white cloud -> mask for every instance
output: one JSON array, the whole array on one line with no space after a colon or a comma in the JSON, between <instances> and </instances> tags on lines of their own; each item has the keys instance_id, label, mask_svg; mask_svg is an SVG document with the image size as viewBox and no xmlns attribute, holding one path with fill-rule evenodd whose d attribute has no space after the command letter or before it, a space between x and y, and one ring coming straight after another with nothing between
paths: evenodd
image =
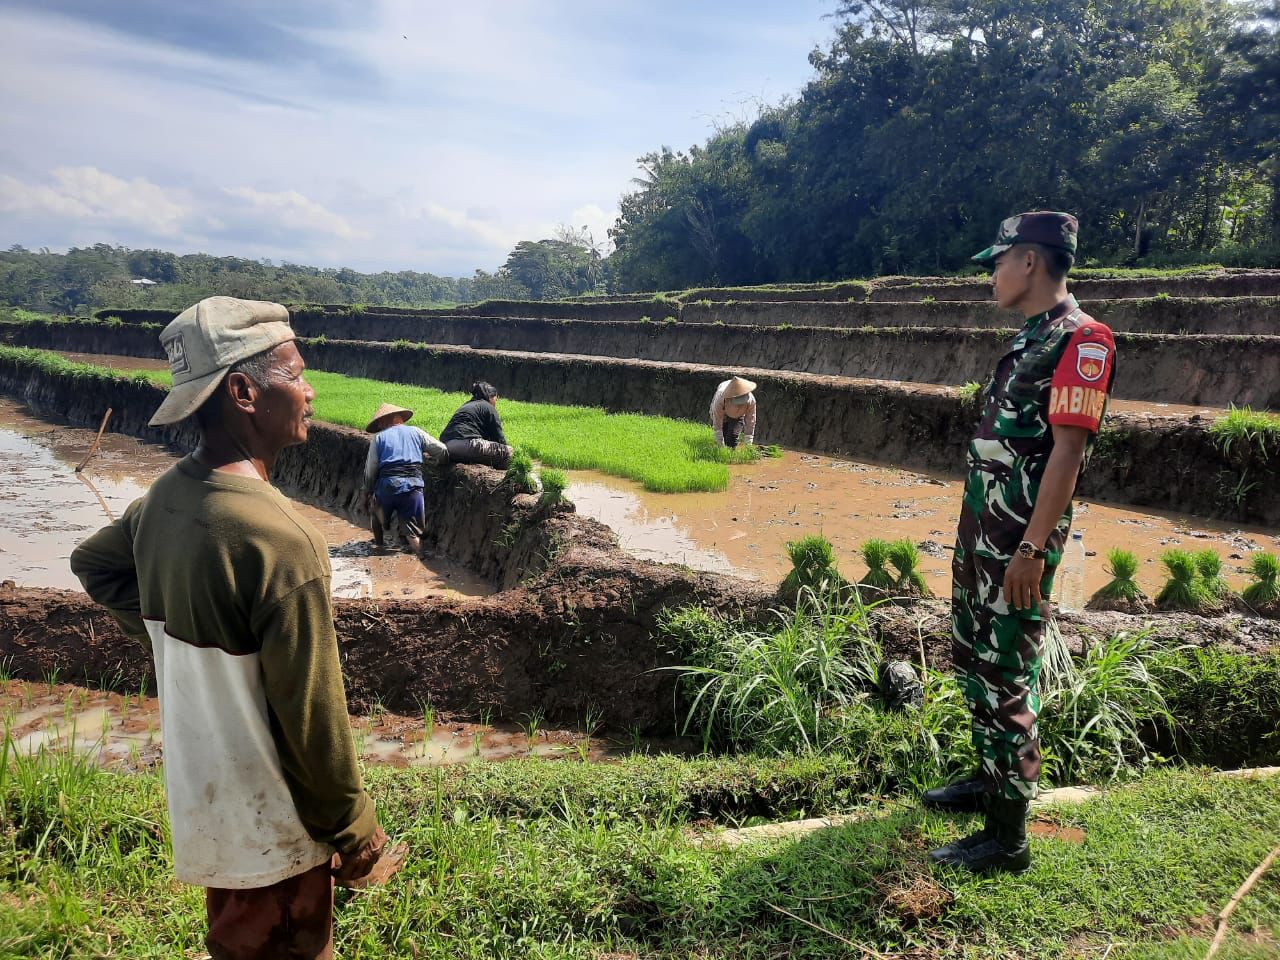
<instances>
[{"instance_id":1,"label":"white cloud","mask_svg":"<svg viewBox=\"0 0 1280 960\"><path fill-rule=\"evenodd\" d=\"M488 246L505 253L522 238L518 232L512 232L494 224L487 217L479 218L469 213L448 208L438 203L430 202L423 207L423 212L431 219L448 225L454 229L464 231L485 242Z\"/></svg>"},{"instance_id":2,"label":"white cloud","mask_svg":"<svg viewBox=\"0 0 1280 960\"><path fill-rule=\"evenodd\" d=\"M367 233L354 229L346 219L294 190L266 192L249 187L224 188L224 194L243 200L256 212L286 228L329 234L344 239L359 239L369 237Z\"/></svg>"},{"instance_id":3,"label":"white cloud","mask_svg":"<svg viewBox=\"0 0 1280 960\"><path fill-rule=\"evenodd\" d=\"M140 228L164 236L179 236L192 212L180 192L166 189L140 177L126 180L90 166L57 167L51 173L53 183L29 183L9 175L0 175L0 211L25 217L40 216L94 220Z\"/></svg>"}]
</instances>

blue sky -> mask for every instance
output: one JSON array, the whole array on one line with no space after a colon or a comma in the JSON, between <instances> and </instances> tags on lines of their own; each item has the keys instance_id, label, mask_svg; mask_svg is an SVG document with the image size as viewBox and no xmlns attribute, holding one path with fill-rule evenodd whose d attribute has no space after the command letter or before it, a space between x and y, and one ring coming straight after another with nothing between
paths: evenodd
<instances>
[{"instance_id":1,"label":"blue sky","mask_svg":"<svg viewBox=\"0 0 1280 960\"><path fill-rule=\"evenodd\" d=\"M807 52L831 38L833 0L651 0L645 3L578 0L271 0L0 0L0 244L58 248L100 242L368 269L413 269L454 275L498 267L515 241L549 236L556 223L588 224L601 240L643 154L665 144L679 149L704 140L719 122L754 115L755 105L796 93L810 75Z\"/></svg>"}]
</instances>

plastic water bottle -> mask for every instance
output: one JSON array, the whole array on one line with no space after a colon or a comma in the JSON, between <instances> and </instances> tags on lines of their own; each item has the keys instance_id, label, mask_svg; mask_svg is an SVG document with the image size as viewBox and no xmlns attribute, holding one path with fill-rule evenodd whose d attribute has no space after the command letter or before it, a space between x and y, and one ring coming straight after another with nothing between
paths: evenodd
<instances>
[{"instance_id":1,"label":"plastic water bottle","mask_svg":"<svg viewBox=\"0 0 1280 960\"><path fill-rule=\"evenodd\" d=\"M1082 612L1085 604L1085 566L1086 554L1082 531L1072 532L1070 539L1065 548L1056 579L1057 606L1061 612Z\"/></svg>"}]
</instances>

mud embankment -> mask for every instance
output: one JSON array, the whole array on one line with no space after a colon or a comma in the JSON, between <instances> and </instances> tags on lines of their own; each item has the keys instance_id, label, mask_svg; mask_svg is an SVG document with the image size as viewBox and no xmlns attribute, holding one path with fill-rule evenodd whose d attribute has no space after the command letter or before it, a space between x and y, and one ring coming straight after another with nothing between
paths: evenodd
<instances>
[{"instance_id":1,"label":"mud embankment","mask_svg":"<svg viewBox=\"0 0 1280 960\"><path fill-rule=\"evenodd\" d=\"M596 406L619 412L641 412L698 421L704 418L707 399L730 369L688 364L430 347L311 341L306 347L307 361L319 369L460 391L479 377L499 385L505 396L543 402ZM973 425L973 410L954 389L750 369L732 370L759 382L760 417L757 438L762 442L908 467L959 473ZM1081 495L1104 500L1270 524L1280 522L1280 457L1262 460L1242 451L1224 455L1200 417L1112 415L1090 472L1081 481Z\"/></svg>"},{"instance_id":2,"label":"mud embankment","mask_svg":"<svg viewBox=\"0 0 1280 960\"><path fill-rule=\"evenodd\" d=\"M987 329L1020 326L1019 317L990 301L989 293L982 301L884 302L777 302L686 304L679 315L682 323L747 324L764 326L877 327L955 327ZM1081 306L1092 316L1118 332L1181 334L1261 335L1280 333L1280 297L1190 298L1151 298L1141 299L1081 299Z\"/></svg>"},{"instance_id":3,"label":"mud embankment","mask_svg":"<svg viewBox=\"0 0 1280 960\"><path fill-rule=\"evenodd\" d=\"M974 410L951 388L737 367L471 349L459 347L385 344L327 340L306 342L304 351L310 366L343 374L462 391L477 379L488 379L513 399L599 407L615 412L639 412L702 422L707 401L720 381L736 372L759 382L759 441L872 462L956 474L963 471L963 457L973 426ZM1108 501L1270 525L1280 522L1280 459L1238 446L1225 455L1208 429L1212 423L1195 414L1146 415L1111 413L1091 469L1081 481L1081 495ZM1122 354L1125 376L1141 377L1132 359ZM84 342L68 349L98 352Z\"/></svg>"},{"instance_id":4,"label":"mud embankment","mask_svg":"<svg viewBox=\"0 0 1280 960\"><path fill-rule=\"evenodd\" d=\"M839 377L953 386L986 379L1002 352L1010 331L927 327L853 329L798 327L787 329L696 324L645 324L467 318L441 320L407 318L296 320L298 333L326 338L311 344L312 351L368 339L369 344L401 340L428 345L439 355L432 360L447 367L456 365L455 345L507 354L617 358L674 363L690 359L728 371L742 367ZM1224 408L1232 404L1280 410L1280 336L1196 336L1117 334L1120 369L1114 392L1119 399ZM18 345L71 351L158 356L159 348L153 333L136 328L86 324L0 324L0 339ZM451 389L465 389L473 380L448 378ZM403 373L388 371L380 379L399 379Z\"/></svg>"},{"instance_id":5,"label":"mud embankment","mask_svg":"<svg viewBox=\"0 0 1280 960\"><path fill-rule=\"evenodd\" d=\"M410 714L429 701L441 711L514 720L540 709L549 719L572 723L591 709L613 727L666 731L671 728L674 680L670 673L652 671L671 662L671 654L652 637L657 617L666 606L692 604L758 615L772 601L770 590L739 579L635 560L623 553L609 528L561 508L547 515L531 496L512 496L498 472L476 466L454 466L428 475L427 544L509 588L483 599L335 600L341 650L352 704L369 708L376 702ZM150 673L149 651L122 636L111 620L81 595L64 591L0 590L0 657L17 677L39 679L56 670L59 678L136 688ZM146 427L163 391L150 384L108 377L72 379L0 356L0 390L73 422L96 424L107 405L113 408L112 430L189 449L196 438L190 429ZM356 507L368 437L354 430L316 423L306 444L286 451L276 465L274 481L341 510Z\"/></svg>"}]
</instances>

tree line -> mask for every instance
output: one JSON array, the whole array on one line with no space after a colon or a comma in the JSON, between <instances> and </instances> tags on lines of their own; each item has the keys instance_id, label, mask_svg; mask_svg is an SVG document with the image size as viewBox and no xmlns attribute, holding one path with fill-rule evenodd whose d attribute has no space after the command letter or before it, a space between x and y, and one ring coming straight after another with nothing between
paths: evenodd
<instances>
[{"instance_id":1,"label":"tree line","mask_svg":"<svg viewBox=\"0 0 1280 960\"><path fill-rule=\"evenodd\" d=\"M641 158L642 177L622 200L609 266L614 290L627 291L953 271L990 242L999 220L1018 211L1043 207L1074 211L1080 218L1083 259L1160 266L1203 261L1274 265L1280 258L1280 82L1277 6L1212 0L849 0L835 9L839 31L829 48L810 54L814 77L792 100L760 110L755 120L727 125L703 144L682 152L664 147Z\"/></svg>"},{"instance_id":2,"label":"tree line","mask_svg":"<svg viewBox=\"0 0 1280 960\"><path fill-rule=\"evenodd\" d=\"M333 269L204 254L181 255L153 249L136 250L104 243L60 253L28 250L18 245L0 253L0 304L56 313L75 314L106 306L180 310L209 295L227 295L289 303L337 303L418 307L443 306L492 298L528 296L527 288L500 270L493 273L477 270L472 277L455 278L411 271L364 273L345 268ZM132 280L152 280L156 285L138 285Z\"/></svg>"}]
</instances>

